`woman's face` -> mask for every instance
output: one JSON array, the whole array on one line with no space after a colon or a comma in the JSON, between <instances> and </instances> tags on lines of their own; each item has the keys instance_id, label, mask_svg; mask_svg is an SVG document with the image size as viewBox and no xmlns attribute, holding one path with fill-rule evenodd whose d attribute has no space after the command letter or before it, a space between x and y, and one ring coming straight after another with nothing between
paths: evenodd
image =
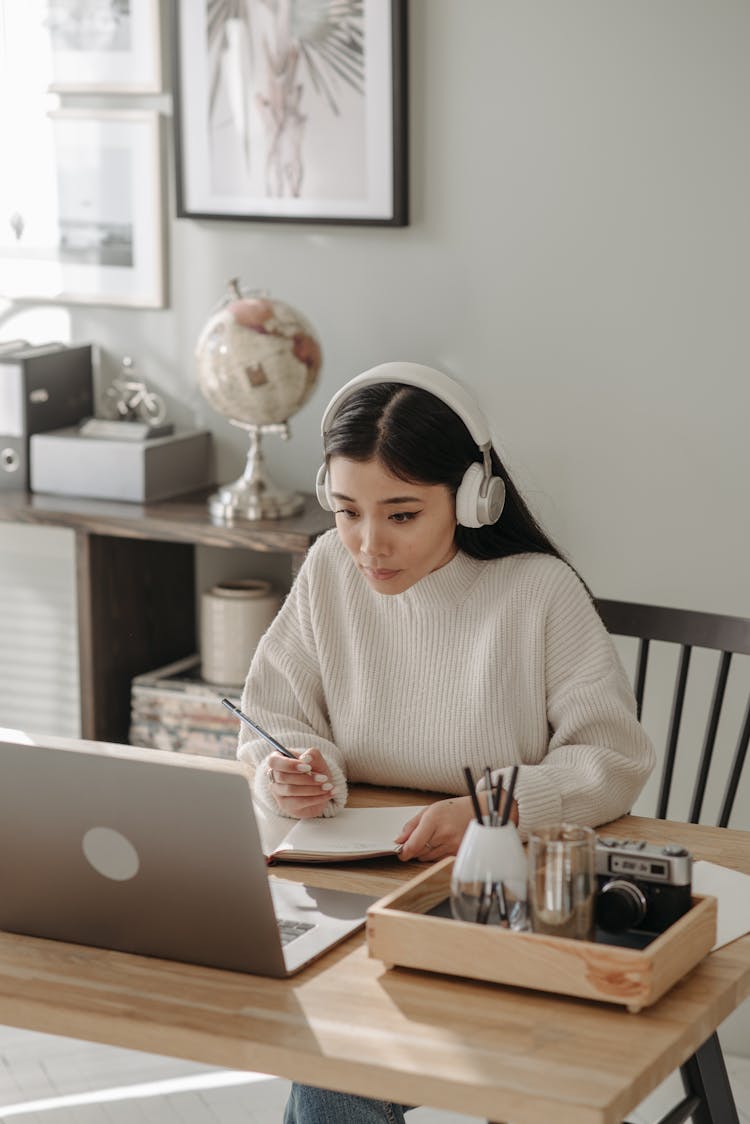
<instances>
[{"instance_id":1,"label":"woman's face","mask_svg":"<svg viewBox=\"0 0 750 1124\"><path fill-rule=\"evenodd\" d=\"M374 590L384 594L402 593L428 574L446 564L456 553L455 535L456 521L454 496L446 485L410 484L390 474L378 460L356 461L334 455L329 462L328 471L338 533L361 573Z\"/></svg>"}]
</instances>

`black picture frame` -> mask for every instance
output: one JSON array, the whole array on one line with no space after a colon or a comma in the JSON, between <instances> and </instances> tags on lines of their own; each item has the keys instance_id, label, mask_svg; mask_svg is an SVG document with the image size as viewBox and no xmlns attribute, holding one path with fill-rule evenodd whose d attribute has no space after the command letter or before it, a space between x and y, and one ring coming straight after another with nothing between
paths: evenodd
<instances>
[{"instance_id":1,"label":"black picture frame","mask_svg":"<svg viewBox=\"0 0 750 1124\"><path fill-rule=\"evenodd\" d=\"M178 218L354 225L408 226L408 0L351 0L351 10L321 29L319 24L309 42L273 24L272 9L258 0L248 0L239 19L231 0L173 0L171 11L174 85L174 127L177 210ZM313 3L310 10L320 15L321 4ZM272 55L277 64L275 73L269 63Z\"/></svg>"}]
</instances>

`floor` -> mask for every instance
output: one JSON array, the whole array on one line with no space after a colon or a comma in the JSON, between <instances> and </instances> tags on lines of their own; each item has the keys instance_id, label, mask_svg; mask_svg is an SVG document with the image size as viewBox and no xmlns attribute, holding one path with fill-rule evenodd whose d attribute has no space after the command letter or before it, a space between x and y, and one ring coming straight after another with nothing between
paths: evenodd
<instances>
[{"instance_id":1,"label":"floor","mask_svg":"<svg viewBox=\"0 0 750 1124\"><path fill-rule=\"evenodd\" d=\"M0 1123L23 1124L281 1124L289 1082L263 1075L221 1070L148 1054L0 1027ZM630 1118L636 1124L649 1124L660 1117L673 1103L681 1085L677 1076L658 1089ZM750 1059L726 1057L741 1122L750 1124ZM408 1124L469 1124L474 1118L420 1107L407 1115Z\"/></svg>"}]
</instances>

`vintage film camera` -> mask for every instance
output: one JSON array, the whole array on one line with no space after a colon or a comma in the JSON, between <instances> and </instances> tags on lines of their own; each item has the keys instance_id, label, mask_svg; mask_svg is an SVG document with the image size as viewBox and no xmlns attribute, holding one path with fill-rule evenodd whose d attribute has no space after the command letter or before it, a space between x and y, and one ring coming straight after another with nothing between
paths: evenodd
<instances>
[{"instance_id":1,"label":"vintage film camera","mask_svg":"<svg viewBox=\"0 0 750 1124\"><path fill-rule=\"evenodd\" d=\"M691 908L692 856L684 847L671 844L661 845L638 841L597 837L595 849L595 870L598 888L596 899L596 924L605 933L621 934L626 933L660 934Z\"/></svg>"}]
</instances>

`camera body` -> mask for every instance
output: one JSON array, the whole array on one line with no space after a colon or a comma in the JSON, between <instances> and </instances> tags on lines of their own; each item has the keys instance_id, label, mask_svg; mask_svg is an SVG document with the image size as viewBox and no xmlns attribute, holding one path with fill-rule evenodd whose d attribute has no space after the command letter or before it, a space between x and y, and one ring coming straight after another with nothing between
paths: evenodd
<instances>
[{"instance_id":1,"label":"camera body","mask_svg":"<svg viewBox=\"0 0 750 1124\"><path fill-rule=\"evenodd\" d=\"M660 845L638 840L621 840L597 836L595 848L595 871L598 889L596 897L596 921L599 928L609 933L625 933L660 934L691 908L692 856L685 848L675 844Z\"/></svg>"}]
</instances>

